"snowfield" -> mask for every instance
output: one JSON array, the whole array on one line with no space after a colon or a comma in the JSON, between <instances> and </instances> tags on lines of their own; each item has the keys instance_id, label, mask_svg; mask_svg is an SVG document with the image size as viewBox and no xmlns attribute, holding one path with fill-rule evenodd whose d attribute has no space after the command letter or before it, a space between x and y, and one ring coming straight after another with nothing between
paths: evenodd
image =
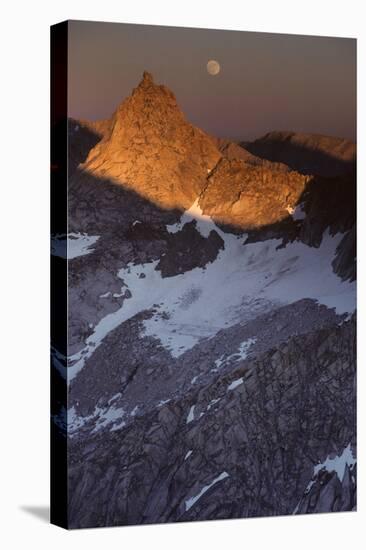
<instances>
[{"instance_id":1,"label":"snowfield","mask_svg":"<svg viewBox=\"0 0 366 550\"><path fill-rule=\"evenodd\" d=\"M330 308L334 308L338 314L353 312L356 306L355 282L342 281L333 271L331 264L343 234L332 236L326 230L320 248L312 248L300 242L293 242L282 248L278 248L282 241L277 239L245 244L246 237L226 233L219 229L209 216L203 215L197 200L188 211L183 214L179 223L169 227L171 232L179 231L189 221L195 218L198 231L207 237L211 231L216 231L224 241L224 247L212 263L172 277L163 278L156 268L159 261L138 265L130 264L118 273L125 286L130 290L132 297L124 301L120 309L106 316L95 326L92 334L87 338L85 348L69 358L69 379L73 378L109 332L128 319L140 312L154 308L152 317L144 321L141 336L150 336L157 339L176 358L199 342L203 338L211 338L221 329L252 319L260 314L279 306L288 304L304 298L311 298ZM242 352L244 357L247 351L246 347Z\"/></svg>"}]
</instances>

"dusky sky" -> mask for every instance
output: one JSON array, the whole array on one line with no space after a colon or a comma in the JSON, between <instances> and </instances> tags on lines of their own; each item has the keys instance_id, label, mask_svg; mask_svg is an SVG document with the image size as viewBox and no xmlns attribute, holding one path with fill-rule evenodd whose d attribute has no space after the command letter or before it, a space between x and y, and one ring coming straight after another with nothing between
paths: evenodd
<instances>
[{"instance_id":1,"label":"dusky sky","mask_svg":"<svg viewBox=\"0 0 366 550\"><path fill-rule=\"evenodd\" d=\"M130 94L140 81L144 70L151 72L156 83L167 85L175 94L179 105L188 120L213 135L235 139L255 139L272 130L283 130L324 134L356 140L356 39L259 33L240 31L213 30L97 22L69 21L69 45L68 80L69 116L93 120L109 118L120 102ZM207 73L206 65L209 59L217 60L221 67L220 73L214 77Z\"/></svg>"}]
</instances>

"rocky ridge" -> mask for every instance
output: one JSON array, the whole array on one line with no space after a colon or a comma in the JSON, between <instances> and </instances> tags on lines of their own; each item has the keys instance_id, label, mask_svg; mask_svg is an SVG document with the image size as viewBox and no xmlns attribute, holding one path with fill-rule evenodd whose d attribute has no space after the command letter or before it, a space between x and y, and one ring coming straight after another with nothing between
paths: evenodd
<instances>
[{"instance_id":1,"label":"rocky ridge","mask_svg":"<svg viewBox=\"0 0 366 550\"><path fill-rule=\"evenodd\" d=\"M343 175L354 172L356 161L356 144L348 140L330 136L280 131L271 132L260 138L250 143L243 143L244 147L253 154L273 162L281 162L302 173L329 177Z\"/></svg>"}]
</instances>

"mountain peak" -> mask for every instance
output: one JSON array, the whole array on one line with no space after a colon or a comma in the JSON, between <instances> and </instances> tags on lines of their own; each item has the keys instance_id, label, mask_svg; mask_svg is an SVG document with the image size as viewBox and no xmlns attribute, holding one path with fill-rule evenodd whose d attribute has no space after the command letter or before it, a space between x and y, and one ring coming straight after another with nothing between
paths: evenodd
<instances>
[{"instance_id":1,"label":"mountain peak","mask_svg":"<svg viewBox=\"0 0 366 550\"><path fill-rule=\"evenodd\" d=\"M140 83L140 86L144 86L154 84L154 82L153 75L147 71L144 71L143 73L143 77Z\"/></svg>"},{"instance_id":2,"label":"mountain peak","mask_svg":"<svg viewBox=\"0 0 366 550\"><path fill-rule=\"evenodd\" d=\"M188 122L178 105L174 94L168 87L155 83L151 74L145 70L142 79L131 95L120 104L111 120L109 134L91 150L83 168L94 174L112 179L148 198L153 202L165 208L186 208L191 205L206 184L207 175L221 158L221 154L212 138Z\"/></svg>"},{"instance_id":3,"label":"mountain peak","mask_svg":"<svg viewBox=\"0 0 366 550\"><path fill-rule=\"evenodd\" d=\"M132 93L120 106L120 108L125 108L126 102L130 108L133 107L134 111L142 113L150 107L150 111L154 111L168 108L172 111L179 112L181 117L184 117L178 106L174 93L167 87L156 83L152 74L144 70L142 78L137 86Z\"/></svg>"}]
</instances>

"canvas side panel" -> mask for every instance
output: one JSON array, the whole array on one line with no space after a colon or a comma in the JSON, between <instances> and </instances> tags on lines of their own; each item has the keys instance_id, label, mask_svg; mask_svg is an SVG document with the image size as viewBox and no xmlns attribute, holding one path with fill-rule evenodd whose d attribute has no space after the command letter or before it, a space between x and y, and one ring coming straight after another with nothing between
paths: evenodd
<instances>
[{"instance_id":1,"label":"canvas side panel","mask_svg":"<svg viewBox=\"0 0 366 550\"><path fill-rule=\"evenodd\" d=\"M67 430L66 420L67 398L66 362L67 354L67 215L67 57L68 23L64 22L51 27L51 523L67 528L68 523L67 504Z\"/></svg>"}]
</instances>

